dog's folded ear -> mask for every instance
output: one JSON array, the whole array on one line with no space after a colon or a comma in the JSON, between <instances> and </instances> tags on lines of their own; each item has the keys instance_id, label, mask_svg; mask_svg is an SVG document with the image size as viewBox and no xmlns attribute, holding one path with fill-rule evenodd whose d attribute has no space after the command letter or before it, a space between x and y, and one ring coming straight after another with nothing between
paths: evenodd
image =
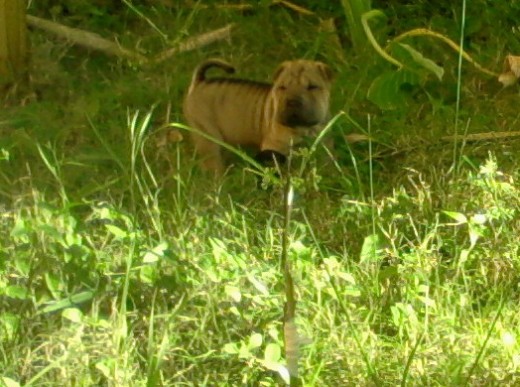
<instances>
[{"instance_id":1,"label":"dog's folded ear","mask_svg":"<svg viewBox=\"0 0 520 387\"><path fill-rule=\"evenodd\" d=\"M286 156L281 153L274 150L262 150L255 156L255 160L264 166L272 166L281 165L286 162Z\"/></svg>"},{"instance_id":2,"label":"dog's folded ear","mask_svg":"<svg viewBox=\"0 0 520 387\"><path fill-rule=\"evenodd\" d=\"M334 78L334 73L332 69L327 65L323 63L319 62L317 62L317 66L322 75L323 78L330 82L332 82Z\"/></svg>"}]
</instances>

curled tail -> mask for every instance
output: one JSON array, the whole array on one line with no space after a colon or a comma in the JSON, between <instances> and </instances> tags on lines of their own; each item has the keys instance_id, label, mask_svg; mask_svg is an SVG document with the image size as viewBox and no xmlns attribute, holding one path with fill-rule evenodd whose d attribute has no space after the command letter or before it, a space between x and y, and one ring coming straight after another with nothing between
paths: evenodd
<instances>
[{"instance_id":1,"label":"curled tail","mask_svg":"<svg viewBox=\"0 0 520 387\"><path fill-rule=\"evenodd\" d=\"M205 74L207 70L213 67L217 67L223 69L227 73L231 74L235 72L235 68L229 63L219 59L208 59L197 67L194 72L192 80L192 87L198 83L203 82L207 79Z\"/></svg>"}]
</instances>

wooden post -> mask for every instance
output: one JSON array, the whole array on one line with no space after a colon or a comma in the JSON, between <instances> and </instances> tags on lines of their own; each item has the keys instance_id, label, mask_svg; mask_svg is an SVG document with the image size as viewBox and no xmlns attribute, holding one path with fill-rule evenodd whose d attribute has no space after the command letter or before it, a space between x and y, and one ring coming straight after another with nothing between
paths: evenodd
<instances>
[{"instance_id":1,"label":"wooden post","mask_svg":"<svg viewBox=\"0 0 520 387\"><path fill-rule=\"evenodd\" d=\"M26 0L0 0L0 88L16 83L25 81L27 72L28 54L28 47L26 23Z\"/></svg>"}]
</instances>

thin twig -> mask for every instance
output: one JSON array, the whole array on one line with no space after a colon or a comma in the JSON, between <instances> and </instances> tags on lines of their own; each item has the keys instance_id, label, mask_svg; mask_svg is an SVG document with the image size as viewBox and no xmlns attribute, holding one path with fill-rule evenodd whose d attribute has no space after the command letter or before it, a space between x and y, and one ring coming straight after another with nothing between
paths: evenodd
<instances>
[{"instance_id":1,"label":"thin twig","mask_svg":"<svg viewBox=\"0 0 520 387\"><path fill-rule=\"evenodd\" d=\"M479 133L463 135L459 135L445 136L441 137L441 141L456 141L463 139L466 141L474 141L491 140L520 137L520 131L509 131L507 132L495 132Z\"/></svg>"},{"instance_id":2,"label":"thin twig","mask_svg":"<svg viewBox=\"0 0 520 387\"><path fill-rule=\"evenodd\" d=\"M97 50L113 56L122 57L142 63L147 62L147 58L140 54L122 47L117 43L106 39L95 33L65 26L54 22L29 15L27 15L27 23L28 25L51 33L61 38L63 38L75 44L91 49Z\"/></svg>"},{"instance_id":3,"label":"thin twig","mask_svg":"<svg viewBox=\"0 0 520 387\"><path fill-rule=\"evenodd\" d=\"M314 12L295 4L289 1L283 0L274 0L272 5L277 4L279 4L285 6L285 7L294 11L301 14L311 16L309 15L314 15Z\"/></svg>"},{"instance_id":4,"label":"thin twig","mask_svg":"<svg viewBox=\"0 0 520 387\"><path fill-rule=\"evenodd\" d=\"M231 35L231 30L236 26L232 23L226 26L216 30L209 32L193 37L191 37L186 40L178 45L163 52L156 56L152 61L154 63L159 63L168 59L176 54L188 51L194 50L220 40L229 39Z\"/></svg>"}]
</instances>

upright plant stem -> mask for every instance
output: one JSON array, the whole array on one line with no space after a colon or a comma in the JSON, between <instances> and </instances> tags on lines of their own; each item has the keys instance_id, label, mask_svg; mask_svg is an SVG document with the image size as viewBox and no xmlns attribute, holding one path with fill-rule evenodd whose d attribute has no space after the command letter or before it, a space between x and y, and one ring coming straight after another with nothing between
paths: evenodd
<instances>
[{"instance_id":1,"label":"upright plant stem","mask_svg":"<svg viewBox=\"0 0 520 387\"><path fill-rule=\"evenodd\" d=\"M362 23L362 15L371 10L371 2L368 0L342 0L343 9L347 20L350 39L357 54L361 53L368 47L367 40Z\"/></svg>"},{"instance_id":2,"label":"upright plant stem","mask_svg":"<svg viewBox=\"0 0 520 387\"><path fill-rule=\"evenodd\" d=\"M462 71L463 56L464 50L464 36L465 26L466 4L466 0L462 0L462 5L461 26L459 48L460 46L458 61L457 78L456 101L455 121L454 130L454 134L455 138L453 148L453 170L456 172L458 169L458 132L460 111L461 93Z\"/></svg>"}]
</instances>

